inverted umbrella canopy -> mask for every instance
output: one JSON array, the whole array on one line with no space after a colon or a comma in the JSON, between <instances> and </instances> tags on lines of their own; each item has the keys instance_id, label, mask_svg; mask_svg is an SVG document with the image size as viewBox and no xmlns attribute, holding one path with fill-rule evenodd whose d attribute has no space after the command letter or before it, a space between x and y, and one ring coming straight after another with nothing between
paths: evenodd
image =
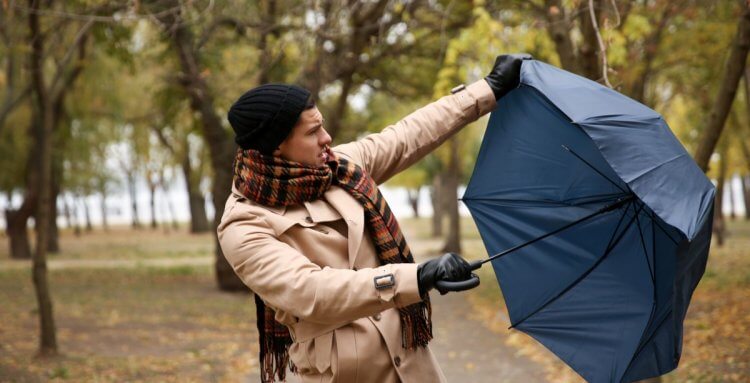
<instances>
[{"instance_id":1,"label":"inverted umbrella canopy","mask_svg":"<svg viewBox=\"0 0 750 383\"><path fill-rule=\"evenodd\" d=\"M660 115L651 109L597 83L538 61L524 60L519 87L501 99L488 124L472 176L462 199L474 218L488 253L503 255L491 261L499 281L513 327L534 337L590 382L629 382L660 375L676 368L681 354L683 322L692 294L705 269L711 234L714 188L670 130Z\"/></svg>"}]
</instances>

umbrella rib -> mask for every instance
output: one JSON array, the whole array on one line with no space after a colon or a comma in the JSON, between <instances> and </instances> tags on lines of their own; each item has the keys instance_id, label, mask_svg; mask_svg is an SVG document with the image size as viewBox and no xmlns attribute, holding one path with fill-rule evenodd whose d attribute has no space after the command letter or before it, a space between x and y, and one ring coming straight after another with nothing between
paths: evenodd
<instances>
[{"instance_id":1,"label":"umbrella rib","mask_svg":"<svg viewBox=\"0 0 750 383\"><path fill-rule=\"evenodd\" d=\"M542 200L532 200L516 199L502 198L480 197L476 198L472 197L468 198L459 198L460 201L490 201L516 203L535 203L555 205L575 207L584 205L593 204L614 200L628 195L630 194L612 193L594 195L577 198L574 200L580 200L590 198L596 198L579 203L571 203L564 201Z\"/></svg>"},{"instance_id":2,"label":"umbrella rib","mask_svg":"<svg viewBox=\"0 0 750 383\"><path fill-rule=\"evenodd\" d=\"M656 225L675 245L679 245L678 241L672 238L671 234L668 233L657 220L655 216L655 213L651 212L648 210L645 211L648 213L652 220Z\"/></svg>"},{"instance_id":3,"label":"umbrella rib","mask_svg":"<svg viewBox=\"0 0 750 383\"><path fill-rule=\"evenodd\" d=\"M655 289L655 278L654 271L649 260L646 246L642 230L638 216L640 214L636 214L635 219L636 217L636 222L638 229L640 241L642 246L645 259L649 269L649 274L651 278L652 284ZM641 204L641 208L643 207ZM635 206L634 209L635 211ZM654 255L655 257L655 252Z\"/></svg>"},{"instance_id":4,"label":"umbrella rib","mask_svg":"<svg viewBox=\"0 0 750 383\"><path fill-rule=\"evenodd\" d=\"M642 352L645 347L657 333L657 331L653 331L645 341L642 341L636 351L633 355L625 370L626 374L638 355ZM663 316L655 327L657 329L669 318L673 311L671 307ZM646 331L650 326L647 326L644 330L642 337L646 334ZM649 325L651 324L651 317L649 320ZM652 316L654 309L652 306Z\"/></svg>"},{"instance_id":5,"label":"umbrella rib","mask_svg":"<svg viewBox=\"0 0 750 383\"><path fill-rule=\"evenodd\" d=\"M483 264L506 255L550 236L556 234L591 218L609 211L616 209L626 203L631 203L635 197L632 195L622 198L611 204L603 207L594 212L575 221L569 223L557 229L506 250L491 256L487 259L477 262L475 262L478 268Z\"/></svg>"},{"instance_id":6,"label":"umbrella rib","mask_svg":"<svg viewBox=\"0 0 750 383\"><path fill-rule=\"evenodd\" d=\"M594 270L597 266L603 262L606 258L614 249L634 222L635 218L633 216L623 230L619 235L615 241L610 243L602 256L588 269L574 281L559 293L541 306L517 322L511 325L509 328L514 328L523 323L527 319L538 312L545 308L549 305L554 302L574 287ZM623 211L623 215L625 215L630 205ZM638 214L640 211L639 207Z\"/></svg>"},{"instance_id":7,"label":"umbrella rib","mask_svg":"<svg viewBox=\"0 0 750 383\"><path fill-rule=\"evenodd\" d=\"M644 338L654 319L654 315L656 310L656 296L655 275L651 273L653 291L652 292L652 302L648 320L642 332L636 351L631 358L623 373L623 377L628 370L637 356L642 350L651 338L654 336L655 332L650 335L648 339L644 342ZM649 271L653 273L649 262L639 220L636 215L642 245L644 249L644 254L646 257L647 264L649 264ZM652 222L652 253L654 256L654 271L655 269L656 256L655 241L656 242L654 225ZM659 326L660 326L664 319L659 322ZM643 208L643 203L640 207Z\"/></svg>"},{"instance_id":8,"label":"umbrella rib","mask_svg":"<svg viewBox=\"0 0 750 383\"><path fill-rule=\"evenodd\" d=\"M621 191L629 195L633 195L632 190L627 191L598 169L579 155L569 147L563 144L562 147L597 173ZM648 210L646 210L654 222L675 245L680 245L654 217L654 214ZM496 200L494 199L469 198L460 199L461 200ZM548 201L530 201L528 202L552 203ZM593 203L600 202L598 201L590 201ZM576 205L567 205L570 206L578 206ZM503 199L495 199L501 201Z\"/></svg>"},{"instance_id":9,"label":"umbrella rib","mask_svg":"<svg viewBox=\"0 0 750 383\"><path fill-rule=\"evenodd\" d=\"M627 215L627 209L628 209L630 205L628 205L623 212L623 213L620 217L616 226L605 249L609 249L613 242L626 215Z\"/></svg>"},{"instance_id":10,"label":"umbrella rib","mask_svg":"<svg viewBox=\"0 0 750 383\"><path fill-rule=\"evenodd\" d=\"M580 156L574 151L566 145L562 145L563 148L572 154L581 161L616 187L624 193L629 193L625 190L606 175L587 161Z\"/></svg>"}]
</instances>

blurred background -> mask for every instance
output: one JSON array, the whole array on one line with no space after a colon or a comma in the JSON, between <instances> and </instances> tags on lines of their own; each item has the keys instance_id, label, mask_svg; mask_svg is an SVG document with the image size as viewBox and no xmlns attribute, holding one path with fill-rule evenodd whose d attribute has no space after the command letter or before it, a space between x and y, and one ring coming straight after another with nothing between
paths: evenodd
<instances>
[{"instance_id":1,"label":"blurred background","mask_svg":"<svg viewBox=\"0 0 750 383\"><path fill-rule=\"evenodd\" d=\"M225 111L245 91L264 82L298 83L313 92L335 143L344 143L382 129L461 84L483 79L500 53L521 52L606 85L658 111L718 189L714 237L707 272L697 290L687 318L681 367L661 379L665 382L750 381L750 139L750 70L746 64L750 39L750 11L745 0L529 0L525 1L413 0L216 1L204 0L101 1L0 0L0 267L0 382L117 381L258 381L257 336L253 301L216 246L215 229L229 191L235 146ZM579 377L526 335L510 330L498 285L488 282L465 295L441 298L437 305L435 352L450 381L580 381ZM471 173L487 121L486 117L466 128L425 159L381 187L419 258L453 250L476 260L487 255L460 197ZM465 323L475 324L469 333L451 338ZM493 281L492 268L482 269L483 279Z\"/></svg>"}]
</instances>

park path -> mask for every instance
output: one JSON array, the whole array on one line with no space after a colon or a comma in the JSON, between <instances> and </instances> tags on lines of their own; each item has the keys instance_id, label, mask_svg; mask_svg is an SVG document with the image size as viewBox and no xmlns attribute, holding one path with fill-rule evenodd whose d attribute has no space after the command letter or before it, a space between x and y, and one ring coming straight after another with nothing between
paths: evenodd
<instances>
[{"instance_id":1,"label":"park path","mask_svg":"<svg viewBox=\"0 0 750 383\"><path fill-rule=\"evenodd\" d=\"M476 293L475 289L464 292L441 295L435 291L430 294L433 313L433 332L434 338L430 345L449 383L450 382L497 383L513 382L538 383L546 382L543 366L522 355L518 355L516 349L505 343L508 333L497 333L492 331L483 323L472 315L473 311L469 296ZM426 261L430 256L419 256L422 254L436 256L435 252L442 244L442 240L409 238L409 244L416 256L416 262ZM494 280L481 283L498 283Z\"/></svg>"},{"instance_id":2,"label":"park path","mask_svg":"<svg viewBox=\"0 0 750 383\"><path fill-rule=\"evenodd\" d=\"M465 295L472 292L460 294L449 294L442 296L437 293L430 294L433 304L433 328L434 340L429 344L449 382L499 383L510 382L539 383L546 382L542 366L523 356L517 355L517 350L505 344L506 335L493 332L478 320L471 318L472 307Z\"/></svg>"},{"instance_id":3,"label":"park path","mask_svg":"<svg viewBox=\"0 0 750 383\"><path fill-rule=\"evenodd\" d=\"M546 383L543 367L530 359L517 354L516 349L504 343L506 335L494 333L478 320L471 318L472 307L465 295L471 292L460 294L449 294L442 296L436 293L431 294L433 313L433 330L434 338L430 345L446 377L448 382L497 383ZM257 378L256 370L245 379L246 383L254 382ZM290 383L300 383L299 378L291 374L286 381Z\"/></svg>"},{"instance_id":4,"label":"park path","mask_svg":"<svg viewBox=\"0 0 750 383\"><path fill-rule=\"evenodd\" d=\"M434 338L430 345L446 377L448 382L497 383L547 383L543 366L522 355L518 355L517 350L505 343L508 333L494 333L483 323L472 316L473 309L467 296L474 293L474 290L461 293L452 293L442 296L436 292L431 293L433 316L433 332ZM409 243L418 263L426 260L430 257L419 254L429 254L436 255L434 250L440 246L440 240L410 238ZM287 379L288 383L301 383L295 375L289 374ZM257 380L256 370L244 381L248 383ZM494 281L483 281L483 283L497 283Z\"/></svg>"}]
</instances>

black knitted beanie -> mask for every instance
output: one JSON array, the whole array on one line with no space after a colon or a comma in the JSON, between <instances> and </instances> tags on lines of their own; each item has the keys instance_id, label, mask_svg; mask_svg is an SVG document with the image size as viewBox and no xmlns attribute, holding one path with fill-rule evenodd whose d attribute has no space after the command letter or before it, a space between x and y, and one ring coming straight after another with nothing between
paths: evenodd
<instances>
[{"instance_id":1,"label":"black knitted beanie","mask_svg":"<svg viewBox=\"0 0 750 383\"><path fill-rule=\"evenodd\" d=\"M243 149L255 149L264 154L270 155L284 140L297 122L300 115L304 110L310 95L309 91L299 86L287 84L265 84L252 89L243 94L231 107L228 112L228 119L235 133L235 142Z\"/></svg>"}]
</instances>

